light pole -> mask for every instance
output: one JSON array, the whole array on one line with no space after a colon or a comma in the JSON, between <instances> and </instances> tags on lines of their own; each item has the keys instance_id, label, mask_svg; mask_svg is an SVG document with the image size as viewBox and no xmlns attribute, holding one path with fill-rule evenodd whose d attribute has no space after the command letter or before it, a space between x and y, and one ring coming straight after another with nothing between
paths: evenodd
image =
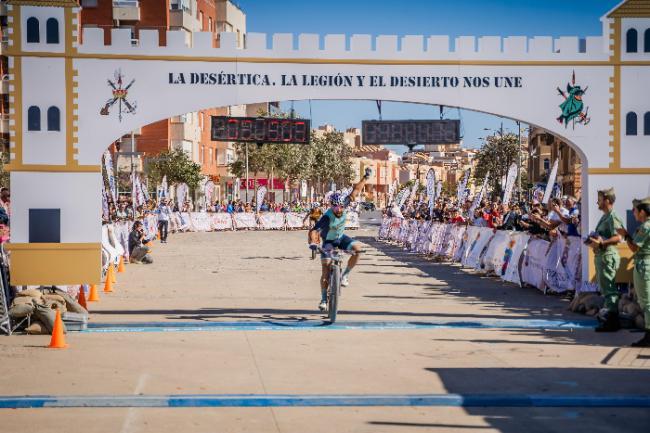
<instances>
[{"instance_id":1,"label":"light pole","mask_svg":"<svg viewBox=\"0 0 650 433\"><path fill-rule=\"evenodd\" d=\"M245 153L246 183L245 201L248 203L248 198L249 178L249 162L248 147L248 143L245 143Z\"/></svg>"}]
</instances>

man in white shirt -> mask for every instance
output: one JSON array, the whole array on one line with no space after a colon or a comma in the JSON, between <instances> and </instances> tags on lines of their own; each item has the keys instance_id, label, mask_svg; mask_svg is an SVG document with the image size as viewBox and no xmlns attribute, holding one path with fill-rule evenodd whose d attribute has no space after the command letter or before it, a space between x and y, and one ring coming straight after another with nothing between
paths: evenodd
<instances>
[{"instance_id":1,"label":"man in white shirt","mask_svg":"<svg viewBox=\"0 0 650 433\"><path fill-rule=\"evenodd\" d=\"M168 230L172 212L170 208L167 203L167 199L163 198L156 211L158 218L158 231L159 229L161 243L167 243Z\"/></svg>"}]
</instances>

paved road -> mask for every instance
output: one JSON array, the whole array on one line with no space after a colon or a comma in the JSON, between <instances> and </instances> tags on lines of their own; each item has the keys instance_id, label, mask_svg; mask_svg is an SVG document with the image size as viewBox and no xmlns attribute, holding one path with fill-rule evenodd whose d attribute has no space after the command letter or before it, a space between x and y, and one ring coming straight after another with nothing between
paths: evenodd
<instances>
[{"instance_id":1,"label":"paved road","mask_svg":"<svg viewBox=\"0 0 650 433\"><path fill-rule=\"evenodd\" d=\"M331 432L474 431L531 432L574 431L579 432L648 431L650 408L628 407L647 403L650 392L650 351L620 347L640 336L626 331L615 335L595 335L587 318L568 313L563 300L468 273L455 266L435 263L374 240L379 215L369 214L355 236L367 244L368 252L352 275L350 287L344 291L338 327L328 326L317 312L319 263L309 259L304 232L243 232L178 234L165 245L155 244L153 266L131 265L120 275L114 292L92 305L92 326L89 332L68 334L69 350L44 350L48 337L18 336L0 339L0 359L5 371L0 383L0 407L85 405L125 407L0 409L0 432L107 432ZM596 408L618 402L622 408Z\"/></svg>"}]
</instances>

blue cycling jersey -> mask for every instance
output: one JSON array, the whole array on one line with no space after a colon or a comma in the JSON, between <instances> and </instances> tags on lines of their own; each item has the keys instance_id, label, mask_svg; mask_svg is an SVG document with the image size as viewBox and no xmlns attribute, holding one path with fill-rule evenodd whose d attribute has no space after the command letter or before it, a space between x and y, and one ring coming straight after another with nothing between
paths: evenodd
<instances>
[{"instance_id":1,"label":"blue cycling jersey","mask_svg":"<svg viewBox=\"0 0 650 433\"><path fill-rule=\"evenodd\" d=\"M346 223L347 211L343 211L342 216L337 217L331 209L328 209L315 225L313 229L319 231L323 240L336 240L341 238L344 233Z\"/></svg>"}]
</instances>

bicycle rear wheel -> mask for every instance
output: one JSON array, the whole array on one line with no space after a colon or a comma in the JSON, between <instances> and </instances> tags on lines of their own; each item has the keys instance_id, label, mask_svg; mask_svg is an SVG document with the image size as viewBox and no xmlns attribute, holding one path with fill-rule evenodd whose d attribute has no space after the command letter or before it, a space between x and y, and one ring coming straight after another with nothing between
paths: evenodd
<instances>
[{"instance_id":1,"label":"bicycle rear wheel","mask_svg":"<svg viewBox=\"0 0 650 433\"><path fill-rule=\"evenodd\" d=\"M339 296L340 292L341 272L341 268L338 266L332 266L330 273L329 289L328 304L328 317L331 323L335 322L337 317L338 301Z\"/></svg>"}]
</instances>

